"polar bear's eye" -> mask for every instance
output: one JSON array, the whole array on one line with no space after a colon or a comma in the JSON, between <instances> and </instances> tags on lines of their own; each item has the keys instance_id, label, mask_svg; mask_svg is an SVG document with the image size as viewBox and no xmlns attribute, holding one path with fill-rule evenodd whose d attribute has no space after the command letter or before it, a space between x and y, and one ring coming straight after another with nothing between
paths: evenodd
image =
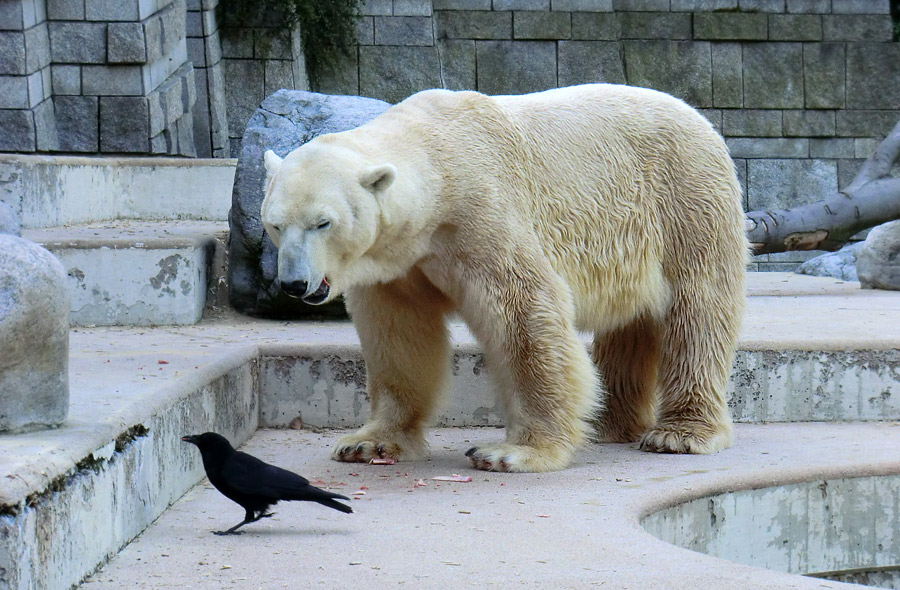
<instances>
[{"instance_id":1,"label":"polar bear's eye","mask_svg":"<svg viewBox=\"0 0 900 590\"><path fill-rule=\"evenodd\" d=\"M321 221L316 227L316 229L324 229L328 228L331 224L331 222L329 221Z\"/></svg>"}]
</instances>

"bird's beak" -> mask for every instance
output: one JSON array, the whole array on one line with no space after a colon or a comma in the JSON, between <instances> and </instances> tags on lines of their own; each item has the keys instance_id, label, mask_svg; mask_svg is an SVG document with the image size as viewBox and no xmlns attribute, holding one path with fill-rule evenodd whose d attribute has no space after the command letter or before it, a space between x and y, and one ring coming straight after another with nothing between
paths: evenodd
<instances>
[{"instance_id":1,"label":"bird's beak","mask_svg":"<svg viewBox=\"0 0 900 590\"><path fill-rule=\"evenodd\" d=\"M183 436L181 440L185 442L190 442L188 443L196 444L197 442L196 436L192 435L185 435L187 436Z\"/></svg>"}]
</instances>

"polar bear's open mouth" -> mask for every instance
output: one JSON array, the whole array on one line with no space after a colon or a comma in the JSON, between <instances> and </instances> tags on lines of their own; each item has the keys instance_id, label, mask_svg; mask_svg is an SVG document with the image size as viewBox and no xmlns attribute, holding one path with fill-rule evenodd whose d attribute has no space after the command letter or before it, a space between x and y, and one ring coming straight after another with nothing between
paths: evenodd
<instances>
[{"instance_id":1,"label":"polar bear's open mouth","mask_svg":"<svg viewBox=\"0 0 900 590\"><path fill-rule=\"evenodd\" d=\"M330 291L330 286L326 278L323 280L317 289L312 293L303 297L302 300L308 304L317 305L321 304L328 298Z\"/></svg>"}]
</instances>

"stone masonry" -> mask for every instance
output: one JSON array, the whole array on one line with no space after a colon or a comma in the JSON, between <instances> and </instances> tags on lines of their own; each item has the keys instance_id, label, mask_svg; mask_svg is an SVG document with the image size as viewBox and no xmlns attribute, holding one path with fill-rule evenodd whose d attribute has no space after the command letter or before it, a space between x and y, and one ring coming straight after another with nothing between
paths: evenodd
<instances>
[{"instance_id":1,"label":"stone masonry","mask_svg":"<svg viewBox=\"0 0 900 590\"><path fill-rule=\"evenodd\" d=\"M195 155L191 109L196 97L193 66L187 57L185 33L186 0L4 0L0 5L0 48L0 76L0 151Z\"/></svg>"},{"instance_id":2,"label":"stone masonry","mask_svg":"<svg viewBox=\"0 0 900 590\"><path fill-rule=\"evenodd\" d=\"M193 65L196 84L197 99L193 112L195 146L200 157L230 157L228 125L226 110L226 93L223 60L218 25L215 12L219 0L187 0L186 29L188 57Z\"/></svg>"},{"instance_id":3,"label":"stone masonry","mask_svg":"<svg viewBox=\"0 0 900 590\"><path fill-rule=\"evenodd\" d=\"M278 23L267 19L251 27L222 30L222 59L225 80L229 81L225 90L225 100L229 135L230 157L238 157L241 152L241 142L248 122L264 99L281 89L310 90L299 30L290 31L277 28Z\"/></svg>"},{"instance_id":4,"label":"stone masonry","mask_svg":"<svg viewBox=\"0 0 900 590\"><path fill-rule=\"evenodd\" d=\"M894 42L890 0L367 0L359 23L357 52L317 84L316 91L333 94L356 94L396 102L424 88L474 89L490 94L526 93L561 86L600 81L650 87L676 95L703 112L727 140L745 192L745 207L749 210L796 205L828 196L851 181L859 166L900 118L900 43ZM757 257L753 265L761 270L787 270L816 253L791 252Z\"/></svg>"},{"instance_id":5,"label":"stone masonry","mask_svg":"<svg viewBox=\"0 0 900 590\"><path fill-rule=\"evenodd\" d=\"M0 151L15 151L32 152L38 150L45 151L55 149L58 141L53 112L49 31L46 10L43 0L4 0L0 5Z\"/></svg>"}]
</instances>

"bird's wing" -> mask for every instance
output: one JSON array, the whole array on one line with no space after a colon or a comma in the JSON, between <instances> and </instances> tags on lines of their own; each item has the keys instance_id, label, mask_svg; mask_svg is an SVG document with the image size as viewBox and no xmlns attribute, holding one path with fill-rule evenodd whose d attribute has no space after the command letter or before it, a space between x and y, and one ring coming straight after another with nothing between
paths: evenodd
<instances>
[{"instance_id":1,"label":"bird's wing","mask_svg":"<svg viewBox=\"0 0 900 590\"><path fill-rule=\"evenodd\" d=\"M309 485L308 480L293 472L268 464L257 458L237 450L226 460L221 470L221 475L230 486L239 492L249 494L278 498Z\"/></svg>"}]
</instances>

